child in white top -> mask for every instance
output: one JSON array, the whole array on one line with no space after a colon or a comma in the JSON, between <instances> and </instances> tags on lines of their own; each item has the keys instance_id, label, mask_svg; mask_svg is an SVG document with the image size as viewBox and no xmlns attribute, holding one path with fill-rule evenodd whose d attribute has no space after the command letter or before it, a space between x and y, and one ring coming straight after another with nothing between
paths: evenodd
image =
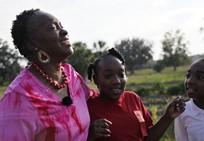
<instances>
[{"instance_id":1,"label":"child in white top","mask_svg":"<svg viewBox=\"0 0 204 141\"><path fill-rule=\"evenodd\" d=\"M185 87L186 93L190 99L186 104L186 109L180 116L175 119L175 136L177 141L204 141L204 59L201 59L191 64L187 72L185 82Z\"/></svg>"}]
</instances>

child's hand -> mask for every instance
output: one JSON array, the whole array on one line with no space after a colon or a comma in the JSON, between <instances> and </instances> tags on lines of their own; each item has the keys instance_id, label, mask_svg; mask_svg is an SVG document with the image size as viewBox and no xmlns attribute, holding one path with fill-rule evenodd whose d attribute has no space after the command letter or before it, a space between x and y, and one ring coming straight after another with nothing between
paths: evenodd
<instances>
[{"instance_id":1,"label":"child's hand","mask_svg":"<svg viewBox=\"0 0 204 141\"><path fill-rule=\"evenodd\" d=\"M94 121L93 121L90 126L89 131L88 141L92 141L98 138L109 137L110 137L111 130L110 132L109 127L112 123L108 120L106 119L99 119Z\"/></svg>"},{"instance_id":2,"label":"child's hand","mask_svg":"<svg viewBox=\"0 0 204 141\"><path fill-rule=\"evenodd\" d=\"M180 115L185 109L185 103L181 97L182 96L179 96L174 99L172 101L168 106L166 112L166 114L170 117L168 118L174 119Z\"/></svg>"}]
</instances>

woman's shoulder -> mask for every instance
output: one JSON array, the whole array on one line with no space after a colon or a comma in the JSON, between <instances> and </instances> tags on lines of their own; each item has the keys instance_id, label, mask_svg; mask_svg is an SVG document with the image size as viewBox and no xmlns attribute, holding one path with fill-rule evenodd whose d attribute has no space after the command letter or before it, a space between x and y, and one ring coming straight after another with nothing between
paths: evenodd
<instances>
[{"instance_id":1,"label":"woman's shoulder","mask_svg":"<svg viewBox=\"0 0 204 141\"><path fill-rule=\"evenodd\" d=\"M71 65L67 63L63 63L61 66L65 68L65 70L69 71L70 70L75 71L75 70L72 65Z\"/></svg>"},{"instance_id":2,"label":"woman's shoulder","mask_svg":"<svg viewBox=\"0 0 204 141\"><path fill-rule=\"evenodd\" d=\"M34 112L34 110L37 108L34 108L30 101L28 96L25 95L26 91L22 89L17 88L17 87L12 90L8 92L5 92L1 100L0 101L0 111L5 113L9 113L14 115L17 114L17 115L20 114L19 111L21 111L22 116L25 113L27 113L27 111Z\"/></svg>"},{"instance_id":3,"label":"woman's shoulder","mask_svg":"<svg viewBox=\"0 0 204 141\"><path fill-rule=\"evenodd\" d=\"M4 95L8 93L10 93L14 91L19 91L19 88L24 86L21 86L28 81L27 80L33 79L32 78L33 76L32 75L27 68L24 68L18 75L8 86L4 94Z\"/></svg>"},{"instance_id":4,"label":"woman's shoulder","mask_svg":"<svg viewBox=\"0 0 204 141\"><path fill-rule=\"evenodd\" d=\"M40 86L42 86L34 75L30 72L28 68L24 68L20 73L8 86L2 97L1 102L4 101L6 103L12 103L11 101L13 101L13 103L17 103L19 102L20 105L23 105L20 103L27 102L25 101L29 102L29 98L31 98L27 95L31 93L36 93L36 91L40 91L44 88Z\"/></svg>"},{"instance_id":5,"label":"woman's shoulder","mask_svg":"<svg viewBox=\"0 0 204 141\"><path fill-rule=\"evenodd\" d=\"M79 76L77 77L82 78L80 74L73 68L73 66L67 63L63 63L65 64L62 64L63 69L64 67L65 72L67 72L68 77L74 77Z\"/></svg>"}]
</instances>

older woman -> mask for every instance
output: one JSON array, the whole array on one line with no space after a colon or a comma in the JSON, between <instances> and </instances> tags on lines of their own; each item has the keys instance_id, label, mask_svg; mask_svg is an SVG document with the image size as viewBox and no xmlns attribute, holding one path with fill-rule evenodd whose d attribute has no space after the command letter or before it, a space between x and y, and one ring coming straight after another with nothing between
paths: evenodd
<instances>
[{"instance_id":1,"label":"older woman","mask_svg":"<svg viewBox=\"0 0 204 141\"><path fill-rule=\"evenodd\" d=\"M70 43L68 33L57 18L50 14L37 9L32 9L30 10L26 10L16 16L16 20L13 21L13 25L11 31L14 44L21 54L31 62L30 65L23 69L21 73L17 77L8 87L0 103L0 140L3 141L86 141L88 134L88 130L90 122L89 115L86 103L86 99L89 97L90 91L83 79L69 64L62 64L63 60L74 53Z\"/></svg>"}]
</instances>

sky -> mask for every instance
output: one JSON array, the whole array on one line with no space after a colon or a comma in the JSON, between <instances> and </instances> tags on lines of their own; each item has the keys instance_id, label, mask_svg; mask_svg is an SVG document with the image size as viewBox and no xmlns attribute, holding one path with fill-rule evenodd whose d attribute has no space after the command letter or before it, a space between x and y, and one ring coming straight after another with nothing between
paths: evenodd
<instances>
[{"instance_id":1,"label":"sky","mask_svg":"<svg viewBox=\"0 0 204 141\"><path fill-rule=\"evenodd\" d=\"M0 8L0 17L1 21L0 30L0 38L8 42L9 46L14 48L10 32L12 22L18 14L24 10L27 10L33 8L39 8L44 11L50 13L59 19L64 27L69 33L71 43L81 41L87 44L88 48L93 48L93 43L99 40L105 41L108 48L113 47L115 43L119 43L121 40L126 39L139 38L147 41L153 43L153 56L154 60L161 59L162 48L161 41L163 39L166 32L174 32L179 29L184 35L185 40L189 42L188 51L190 55L204 54L204 31L203 33L199 31L200 27L204 26L204 0L0 0L1 5Z\"/></svg>"}]
</instances>

